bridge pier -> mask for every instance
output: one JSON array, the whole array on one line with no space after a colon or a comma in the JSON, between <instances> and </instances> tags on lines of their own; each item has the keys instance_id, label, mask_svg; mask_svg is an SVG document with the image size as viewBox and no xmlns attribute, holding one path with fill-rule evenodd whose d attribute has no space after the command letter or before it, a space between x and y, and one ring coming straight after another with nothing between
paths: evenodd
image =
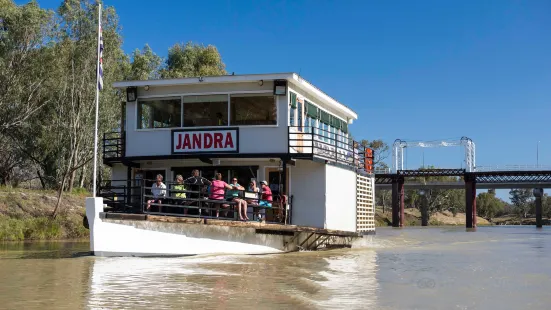
<instances>
[{"instance_id":1,"label":"bridge pier","mask_svg":"<svg viewBox=\"0 0 551 310\"><path fill-rule=\"evenodd\" d=\"M535 197L536 225L537 228L542 228L543 224L542 215L542 203L543 189L541 188L537 188L533 190L533 193Z\"/></svg>"},{"instance_id":2,"label":"bridge pier","mask_svg":"<svg viewBox=\"0 0 551 310\"><path fill-rule=\"evenodd\" d=\"M476 181L474 176L468 176L466 173L465 178L465 188L466 210L466 228L468 229L472 228L476 228L477 224L476 211Z\"/></svg>"},{"instance_id":3,"label":"bridge pier","mask_svg":"<svg viewBox=\"0 0 551 310\"><path fill-rule=\"evenodd\" d=\"M392 180L392 227L404 227L404 178L397 177Z\"/></svg>"},{"instance_id":4,"label":"bridge pier","mask_svg":"<svg viewBox=\"0 0 551 310\"><path fill-rule=\"evenodd\" d=\"M404 189L404 179L401 179L400 183L399 181L400 199L400 212L399 223L399 227L404 227L404 223L405 219L404 211L405 205L404 200L405 196Z\"/></svg>"}]
</instances>

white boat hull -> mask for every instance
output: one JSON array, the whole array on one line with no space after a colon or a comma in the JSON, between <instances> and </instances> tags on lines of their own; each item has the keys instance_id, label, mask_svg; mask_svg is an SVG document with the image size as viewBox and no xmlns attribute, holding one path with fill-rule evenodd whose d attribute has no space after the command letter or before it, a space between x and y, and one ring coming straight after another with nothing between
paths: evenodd
<instances>
[{"instance_id":1,"label":"white boat hull","mask_svg":"<svg viewBox=\"0 0 551 310\"><path fill-rule=\"evenodd\" d=\"M342 235L331 234L314 229L304 230L299 228L294 230L290 226L211 220L208 225L203 219L192 219L154 216L147 220L145 215L120 215L103 213L103 202L101 198L87 198L86 207L90 231L91 251L95 256L179 256L209 254L270 254L287 252L302 249L312 249L331 245L351 247L352 243L363 237L354 234Z\"/></svg>"}]
</instances>

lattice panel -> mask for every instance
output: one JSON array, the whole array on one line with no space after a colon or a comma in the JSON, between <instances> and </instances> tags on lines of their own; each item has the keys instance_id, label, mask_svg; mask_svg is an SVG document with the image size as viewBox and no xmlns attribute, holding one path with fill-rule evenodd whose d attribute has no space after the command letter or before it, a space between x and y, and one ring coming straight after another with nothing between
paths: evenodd
<instances>
[{"instance_id":1,"label":"lattice panel","mask_svg":"<svg viewBox=\"0 0 551 310\"><path fill-rule=\"evenodd\" d=\"M393 178L397 175L393 174L375 174L375 183L378 184L392 184L392 182Z\"/></svg>"},{"instance_id":2,"label":"lattice panel","mask_svg":"<svg viewBox=\"0 0 551 310\"><path fill-rule=\"evenodd\" d=\"M375 231L375 180L373 177L369 177L357 174L357 209L356 232L364 232Z\"/></svg>"}]
</instances>

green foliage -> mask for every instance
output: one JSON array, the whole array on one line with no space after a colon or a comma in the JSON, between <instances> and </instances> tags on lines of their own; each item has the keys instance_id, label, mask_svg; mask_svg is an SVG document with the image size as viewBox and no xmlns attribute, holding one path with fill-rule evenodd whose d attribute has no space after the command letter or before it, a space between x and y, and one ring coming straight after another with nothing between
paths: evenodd
<instances>
[{"instance_id":1,"label":"green foliage","mask_svg":"<svg viewBox=\"0 0 551 310\"><path fill-rule=\"evenodd\" d=\"M528 213L532 207L534 202L534 197L531 189L513 189L509 192L512 204L514 205L517 213L522 216L526 218L528 215Z\"/></svg>"},{"instance_id":2,"label":"green foliage","mask_svg":"<svg viewBox=\"0 0 551 310\"><path fill-rule=\"evenodd\" d=\"M550 198L547 194L544 194L543 198L542 196L542 211L544 216L551 219L551 196Z\"/></svg>"},{"instance_id":3,"label":"green foliage","mask_svg":"<svg viewBox=\"0 0 551 310\"><path fill-rule=\"evenodd\" d=\"M465 199L464 190L434 189L428 189L424 190L424 197L421 197L419 190L407 190L405 200L409 205L414 206L420 210L424 202L427 208L428 216L430 216L436 212L440 212L448 210L452 212L454 215L459 212L463 212L465 208ZM408 181L417 183L440 182L457 182L461 180L457 177L439 176L441 177L422 177L409 179ZM419 170L428 169L433 169L436 167L430 166Z\"/></svg>"},{"instance_id":4,"label":"green foliage","mask_svg":"<svg viewBox=\"0 0 551 310\"><path fill-rule=\"evenodd\" d=\"M38 240L53 239L69 239L82 238L87 236L89 232L82 224L82 216L61 216L54 219L48 216L34 217L11 217L7 215L0 214L0 241Z\"/></svg>"},{"instance_id":5,"label":"green foliage","mask_svg":"<svg viewBox=\"0 0 551 310\"><path fill-rule=\"evenodd\" d=\"M361 140L360 143L362 146L371 148L374 152L374 159L373 164L375 168L385 168L389 167L383 161L388 158L390 151L389 145L380 139L376 140L369 141L367 140Z\"/></svg>"},{"instance_id":6,"label":"green foliage","mask_svg":"<svg viewBox=\"0 0 551 310\"><path fill-rule=\"evenodd\" d=\"M495 191L490 191L485 193L480 193L477 198L476 206L478 215L489 220L490 220L503 211L504 207L504 202L499 199L495 196Z\"/></svg>"},{"instance_id":7,"label":"green foliage","mask_svg":"<svg viewBox=\"0 0 551 310\"><path fill-rule=\"evenodd\" d=\"M4 215L0 215L0 241L7 241L49 239L54 239L62 237L62 225L59 219L55 220L48 217L28 218L19 219L17 218L11 218Z\"/></svg>"},{"instance_id":8,"label":"green foliage","mask_svg":"<svg viewBox=\"0 0 551 310\"><path fill-rule=\"evenodd\" d=\"M73 194L78 195L85 197L87 197L91 194L88 190L84 188L78 187L79 188L74 188L72 191Z\"/></svg>"},{"instance_id":9,"label":"green foliage","mask_svg":"<svg viewBox=\"0 0 551 310\"><path fill-rule=\"evenodd\" d=\"M8 129L21 126L32 115L47 102L46 96L49 91L46 86L48 81L52 76L51 72L53 56L51 45L53 28L52 21L53 11L40 9L36 2L32 1L24 5L18 6L11 0L0 0L0 133L8 131Z\"/></svg>"},{"instance_id":10,"label":"green foliage","mask_svg":"<svg viewBox=\"0 0 551 310\"><path fill-rule=\"evenodd\" d=\"M178 78L198 76L211 76L226 75L225 65L216 47L211 45L206 46L189 42L187 43L176 44L169 49L168 53L168 57L166 61L166 68L160 71L161 78Z\"/></svg>"},{"instance_id":11,"label":"green foliage","mask_svg":"<svg viewBox=\"0 0 551 310\"><path fill-rule=\"evenodd\" d=\"M150 47L146 44L142 51L135 49L132 55L131 73L130 74L129 79L134 80L141 80L154 79L159 77L160 66L162 62L162 58L155 54Z\"/></svg>"}]
</instances>

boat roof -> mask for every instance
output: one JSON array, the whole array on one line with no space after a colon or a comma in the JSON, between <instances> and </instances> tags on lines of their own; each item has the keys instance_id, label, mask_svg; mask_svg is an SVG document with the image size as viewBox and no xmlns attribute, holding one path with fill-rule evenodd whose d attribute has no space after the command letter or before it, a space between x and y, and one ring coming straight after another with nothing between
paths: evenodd
<instances>
[{"instance_id":1,"label":"boat roof","mask_svg":"<svg viewBox=\"0 0 551 310\"><path fill-rule=\"evenodd\" d=\"M267 81L276 80L286 80L301 90L306 92L322 103L324 103L338 110L343 113L352 120L356 120L358 116L353 110L328 95L296 73L292 72L286 73L250 74L196 77L169 79L143 80L136 80L115 82L113 86L117 88L153 86L157 87L202 84L233 83L238 83L255 82L261 80ZM198 81L200 77L203 81Z\"/></svg>"}]
</instances>

